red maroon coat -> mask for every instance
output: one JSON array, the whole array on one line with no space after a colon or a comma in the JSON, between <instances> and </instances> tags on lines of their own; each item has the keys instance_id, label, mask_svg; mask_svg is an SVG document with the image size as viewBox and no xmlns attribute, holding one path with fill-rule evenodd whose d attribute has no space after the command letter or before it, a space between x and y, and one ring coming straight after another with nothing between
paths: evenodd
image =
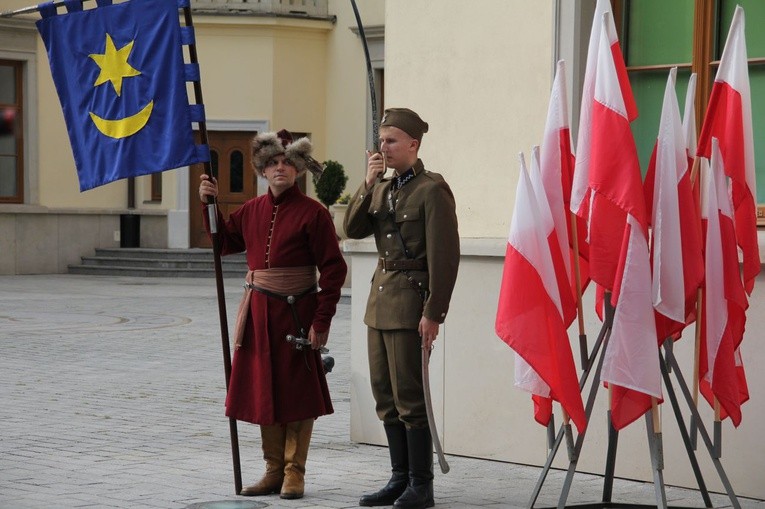
<instances>
[{"instance_id":1,"label":"red maroon coat","mask_svg":"<svg viewBox=\"0 0 765 509\"><path fill-rule=\"evenodd\" d=\"M296 303L301 325L307 332L312 325L316 332L328 331L348 269L340 251L331 217L327 209L316 201L305 196L296 185L275 199L271 192L248 201L224 222L219 211L219 225L222 255L246 251L248 267L252 270L280 267L316 266L319 270L319 292L305 296ZM286 335L297 333L290 307L286 302L254 291L244 335L243 346L235 351L226 405L226 415L243 421L266 425L291 422L334 413L319 353L309 348L299 351L285 341Z\"/></svg>"}]
</instances>

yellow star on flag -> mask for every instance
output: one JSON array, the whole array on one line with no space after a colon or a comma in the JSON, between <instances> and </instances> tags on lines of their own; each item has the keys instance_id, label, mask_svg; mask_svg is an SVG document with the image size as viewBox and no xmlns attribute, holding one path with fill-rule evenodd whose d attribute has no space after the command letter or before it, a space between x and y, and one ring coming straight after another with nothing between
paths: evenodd
<instances>
[{"instance_id":1,"label":"yellow star on flag","mask_svg":"<svg viewBox=\"0 0 765 509\"><path fill-rule=\"evenodd\" d=\"M137 76L141 74L141 72L132 67L127 61L133 47L134 41L129 42L128 44L117 50L110 35L106 33L105 54L90 54L89 57L92 58L101 70L94 84L94 87L110 81L117 95L121 96L122 78Z\"/></svg>"}]
</instances>

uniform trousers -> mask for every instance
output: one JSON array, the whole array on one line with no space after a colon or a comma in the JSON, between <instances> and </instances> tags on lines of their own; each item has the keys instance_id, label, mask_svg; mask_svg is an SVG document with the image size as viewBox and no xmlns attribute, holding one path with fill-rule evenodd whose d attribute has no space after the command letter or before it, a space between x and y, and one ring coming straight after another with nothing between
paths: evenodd
<instances>
[{"instance_id":1,"label":"uniform trousers","mask_svg":"<svg viewBox=\"0 0 765 509\"><path fill-rule=\"evenodd\" d=\"M388 330L381 330L368 327L368 351L372 392L376 402L377 415L384 425L395 425L403 422L407 428L422 428L428 426L422 379L422 341L417 331L408 329Z\"/></svg>"}]
</instances>

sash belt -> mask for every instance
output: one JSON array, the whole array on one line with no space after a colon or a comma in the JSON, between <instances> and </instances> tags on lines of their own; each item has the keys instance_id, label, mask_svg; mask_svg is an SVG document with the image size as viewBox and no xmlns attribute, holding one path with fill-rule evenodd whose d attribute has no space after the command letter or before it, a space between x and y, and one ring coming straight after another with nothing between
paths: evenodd
<instances>
[{"instance_id":1,"label":"sash belt","mask_svg":"<svg viewBox=\"0 0 765 509\"><path fill-rule=\"evenodd\" d=\"M302 266L300 267L286 267L248 271L244 285L244 293L237 314L234 337L235 350L241 347L244 337L244 332L247 318L249 315L251 296L253 290L271 297L279 298L291 304L293 316L296 320L296 326L300 329L294 304L298 299L316 291L317 287L315 266Z\"/></svg>"},{"instance_id":2,"label":"sash belt","mask_svg":"<svg viewBox=\"0 0 765 509\"><path fill-rule=\"evenodd\" d=\"M314 292L318 289L317 284L314 284L310 287L295 295L286 295L274 292L254 285L249 283L245 283L244 287L261 293L269 297L280 299L291 304L296 301L309 294Z\"/></svg>"}]
</instances>

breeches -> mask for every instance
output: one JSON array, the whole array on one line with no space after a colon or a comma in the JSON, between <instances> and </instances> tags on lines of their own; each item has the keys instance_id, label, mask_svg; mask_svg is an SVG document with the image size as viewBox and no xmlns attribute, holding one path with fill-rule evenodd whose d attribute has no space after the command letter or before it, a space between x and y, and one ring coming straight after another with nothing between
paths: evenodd
<instances>
[{"instance_id":1,"label":"breeches","mask_svg":"<svg viewBox=\"0 0 765 509\"><path fill-rule=\"evenodd\" d=\"M422 358L421 339L416 330L380 330L369 327L368 332L368 351L372 392L376 402L376 413L386 426L402 422L409 428L420 428L428 426L427 416L422 383Z\"/></svg>"}]
</instances>

